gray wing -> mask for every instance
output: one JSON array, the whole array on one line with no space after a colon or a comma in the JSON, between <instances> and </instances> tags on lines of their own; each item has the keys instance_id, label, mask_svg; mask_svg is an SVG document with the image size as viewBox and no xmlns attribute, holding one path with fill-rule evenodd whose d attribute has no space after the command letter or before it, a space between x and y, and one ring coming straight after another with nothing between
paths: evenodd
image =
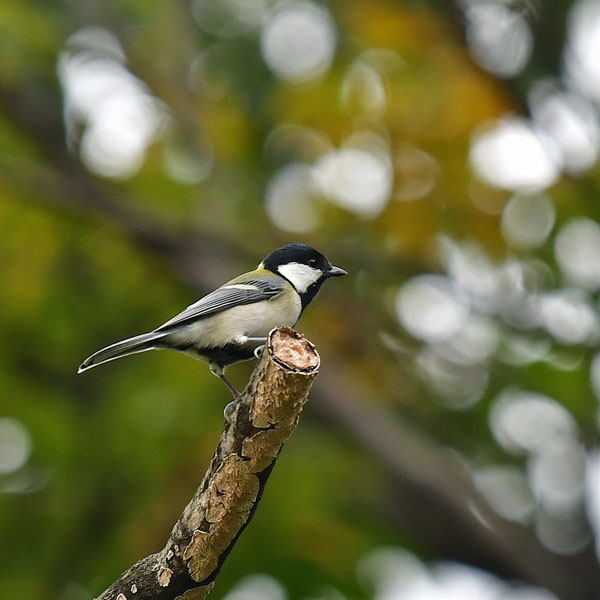
<instances>
[{"instance_id":1,"label":"gray wing","mask_svg":"<svg viewBox=\"0 0 600 600\"><path fill-rule=\"evenodd\" d=\"M167 330L173 327L223 311L236 306L250 304L270 299L283 291L287 282L281 278L275 276L241 282L233 280L189 306L180 313L153 331L159 332Z\"/></svg>"}]
</instances>

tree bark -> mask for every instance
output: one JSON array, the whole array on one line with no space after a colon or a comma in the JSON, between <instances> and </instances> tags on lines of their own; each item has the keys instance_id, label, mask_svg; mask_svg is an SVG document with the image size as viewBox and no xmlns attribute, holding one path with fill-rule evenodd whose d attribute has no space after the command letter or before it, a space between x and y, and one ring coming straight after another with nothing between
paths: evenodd
<instances>
[{"instance_id":1,"label":"tree bark","mask_svg":"<svg viewBox=\"0 0 600 600\"><path fill-rule=\"evenodd\" d=\"M282 327L271 332L261 357L242 396L227 413L228 417L216 450L201 484L177 521L163 549L137 562L99 596L97 600L172 600L176 598L203 600L213 587L215 579L227 556L253 515L281 448L295 428L320 364L318 353L310 342L290 328Z\"/></svg>"}]
</instances>

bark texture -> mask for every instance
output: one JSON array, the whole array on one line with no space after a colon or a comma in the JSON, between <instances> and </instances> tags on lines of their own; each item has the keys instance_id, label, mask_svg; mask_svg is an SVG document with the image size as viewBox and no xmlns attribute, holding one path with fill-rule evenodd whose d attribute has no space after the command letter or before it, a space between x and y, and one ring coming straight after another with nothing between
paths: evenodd
<instances>
[{"instance_id":1,"label":"bark texture","mask_svg":"<svg viewBox=\"0 0 600 600\"><path fill-rule=\"evenodd\" d=\"M229 413L221 438L202 482L175 525L165 546L161 551L140 560L99 596L98 600L171 600L179 598L198 600L207 596L225 559L255 511L268 478L283 444L290 436L295 427L320 363L318 353L311 343L290 328L282 327L271 332L267 345L240 400Z\"/></svg>"}]
</instances>

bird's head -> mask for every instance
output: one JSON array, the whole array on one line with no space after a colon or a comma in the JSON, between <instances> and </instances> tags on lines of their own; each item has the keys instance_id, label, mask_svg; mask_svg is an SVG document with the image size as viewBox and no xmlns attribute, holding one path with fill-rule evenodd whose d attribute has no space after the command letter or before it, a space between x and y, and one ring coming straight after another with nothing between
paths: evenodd
<instances>
[{"instance_id":1,"label":"bird's head","mask_svg":"<svg viewBox=\"0 0 600 600\"><path fill-rule=\"evenodd\" d=\"M331 277L336 277L348 274L344 269L334 266L330 262L325 256L313 248L301 243L291 243L273 251L258 265L283 277L290 282L302 298L303 307L307 305L316 294L325 280Z\"/></svg>"}]
</instances>

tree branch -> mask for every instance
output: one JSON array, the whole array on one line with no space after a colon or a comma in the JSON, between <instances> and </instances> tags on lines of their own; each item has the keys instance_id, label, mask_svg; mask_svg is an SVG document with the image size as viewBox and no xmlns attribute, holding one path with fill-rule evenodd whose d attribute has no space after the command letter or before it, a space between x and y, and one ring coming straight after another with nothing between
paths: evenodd
<instances>
[{"instance_id":1,"label":"tree branch","mask_svg":"<svg viewBox=\"0 0 600 600\"><path fill-rule=\"evenodd\" d=\"M165 546L162 550L139 561L124 573L118 580L99 596L98 600L171 600L181 597L203 600L212 588L216 577L227 556L253 515L281 448L296 426L302 409L319 368L320 360L314 346L301 335L285 326L271 332L266 347L239 401L235 403L203 481L175 525Z\"/></svg>"}]
</instances>

